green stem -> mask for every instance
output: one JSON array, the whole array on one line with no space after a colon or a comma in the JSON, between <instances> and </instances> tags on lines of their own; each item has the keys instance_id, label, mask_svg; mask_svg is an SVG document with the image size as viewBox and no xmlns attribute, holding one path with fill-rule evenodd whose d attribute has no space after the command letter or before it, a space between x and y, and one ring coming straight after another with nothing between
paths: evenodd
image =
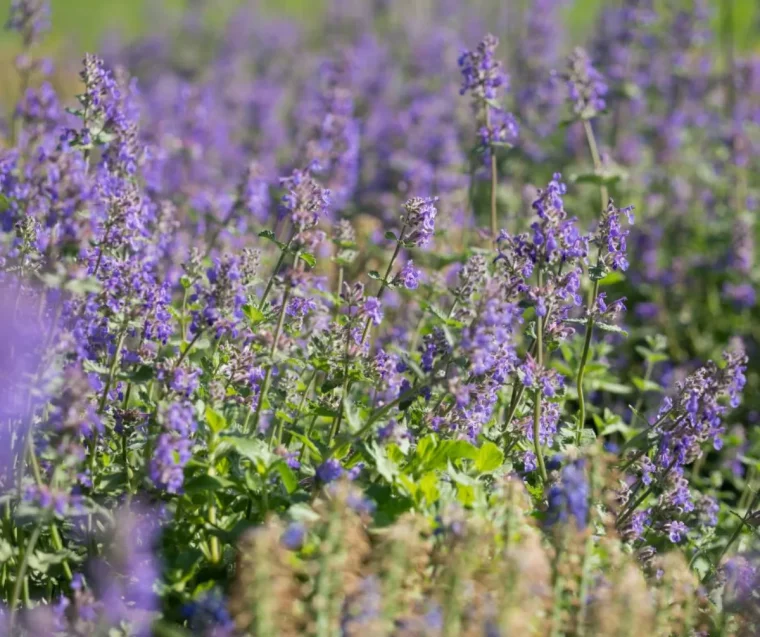
<instances>
[{"instance_id":1,"label":"green stem","mask_svg":"<svg viewBox=\"0 0 760 637\"><path fill-rule=\"evenodd\" d=\"M741 518L740 524L734 532L725 546L721 551L716 561L716 566L719 567L721 561L735 541L738 539L749 517L752 513L757 504L760 499L760 490L758 490L751 501L743 518Z\"/></svg>"},{"instance_id":2,"label":"green stem","mask_svg":"<svg viewBox=\"0 0 760 637\"><path fill-rule=\"evenodd\" d=\"M343 417L344 411L347 408L346 403L350 384L348 376L350 360L349 356L351 336L350 324L346 326L346 333L344 357L344 376L340 409L338 414L333 420L328 439L328 447L331 447L334 440L339 432ZM351 317L351 305L349 302L348 312L348 316Z\"/></svg>"},{"instance_id":3,"label":"green stem","mask_svg":"<svg viewBox=\"0 0 760 637\"><path fill-rule=\"evenodd\" d=\"M202 334L204 329L199 329L199 331L195 334L193 338L188 344L184 351L180 355L180 356L174 365L172 369L177 369L188 355Z\"/></svg>"},{"instance_id":4,"label":"green stem","mask_svg":"<svg viewBox=\"0 0 760 637\"><path fill-rule=\"evenodd\" d=\"M533 430L534 448L542 481L546 483L548 479L541 447L540 438L540 423L542 407L541 400L541 391L539 387L535 392L534 399ZM536 327L536 342L537 364L539 368L543 368L543 317L536 313L537 326ZM538 287L541 288L543 283L542 278L543 277L541 268L539 263L538 272Z\"/></svg>"},{"instance_id":5,"label":"green stem","mask_svg":"<svg viewBox=\"0 0 760 637\"><path fill-rule=\"evenodd\" d=\"M399 238L396 243L395 249L387 267L385 273L381 282L381 286L377 295L378 300L381 298L386 288L388 287L390 274L393 266L402 246L402 240L406 228L406 224L404 224L401 229ZM371 327L372 322L371 318L367 318L363 332L362 339L362 345L365 343Z\"/></svg>"},{"instance_id":6,"label":"green stem","mask_svg":"<svg viewBox=\"0 0 760 637\"><path fill-rule=\"evenodd\" d=\"M591 124L589 120L584 120L583 123L588 145L591 153L594 166L596 172L601 173L603 166ZM609 200L609 196L607 186L603 184L600 185L601 203L601 211L604 212L607 208Z\"/></svg>"},{"instance_id":7,"label":"green stem","mask_svg":"<svg viewBox=\"0 0 760 637\"><path fill-rule=\"evenodd\" d=\"M498 179L495 150L491 145L490 152L490 167L491 181L490 204L490 212L491 234L493 239L496 239L498 231L497 206L497 187ZM486 118L486 128L490 130L491 126L490 107L487 103L485 106Z\"/></svg>"},{"instance_id":8,"label":"green stem","mask_svg":"<svg viewBox=\"0 0 760 637\"><path fill-rule=\"evenodd\" d=\"M582 437L582 433L586 419L586 405L583 385L586 366L588 362L594 324L593 312L593 305L598 294L599 285L599 281L595 280L593 285L592 292L592 298L589 304L588 311L589 316L586 325L586 333L578 371L576 388L578 393L579 409L578 421L576 433L576 445L580 445Z\"/></svg>"},{"instance_id":9,"label":"green stem","mask_svg":"<svg viewBox=\"0 0 760 637\"><path fill-rule=\"evenodd\" d=\"M26 576L31 553L33 552L41 532L43 522L41 519L37 524L27 543L22 560L16 578L10 602L9 625L9 635L13 635L16 613L16 608Z\"/></svg>"},{"instance_id":10,"label":"green stem","mask_svg":"<svg viewBox=\"0 0 760 637\"><path fill-rule=\"evenodd\" d=\"M283 328L287 305L291 294L292 288L288 281L284 294L278 318L278 321L269 354L271 360L266 372L261 391L258 398L252 426L252 431L256 431L259 424L261 412L270 387L274 364L273 359L276 353L278 344ZM300 252L295 255L294 263L298 262Z\"/></svg>"},{"instance_id":11,"label":"green stem","mask_svg":"<svg viewBox=\"0 0 760 637\"><path fill-rule=\"evenodd\" d=\"M292 235L281 252L279 258L265 289L259 302L259 307L262 308L269 294L270 293L276 277L282 265L294 239Z\"/></svg>"}]
</instances>

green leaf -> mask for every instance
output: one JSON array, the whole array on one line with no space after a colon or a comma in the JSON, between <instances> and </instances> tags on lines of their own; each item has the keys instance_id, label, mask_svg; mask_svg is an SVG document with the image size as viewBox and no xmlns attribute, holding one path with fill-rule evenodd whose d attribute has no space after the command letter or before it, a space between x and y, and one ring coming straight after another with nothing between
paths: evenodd
<instances>
[{"instance_id":1,"label":"green leaf","mask_svg":"<svg viewBox=\"0 0 760 637\"><path fill-rule=\"evenodd\" d=\"M616 325L598 322L594 325L603 331L620 334L626 337L628 336L628 332Z\"/></svg>"},{"instance_id":2,"label":"green leaf","mask_svg":"<svg viewBox=\"0 0 760 637\"><path fill-rule=\"evenodd\" d=\"M141 365L136 371L132 373L129 377L130 382L135 383L143 383L152 380L154 377L155 371L153 367L148 365Z\"/></svg>"},{"instance_id":3,"label":"green leaf","mask_svg":"<svg viewBox=\"0 0 760 637\"><path fill-rule=\"evenodd\" d=\"M299 255L301 260L308 264L312 268L316 266L317 262L316 258L312 254L304 252Z\"/></svg>"},{"instance_id":4,"label":"green leaf","mask_svg":"<svg viewBox=\"0 0 760 637\"><path fill-rule=\"evenodd\" d=\"M624 395L630 394L632 392L632 388L622 384L609 381L593 379L595 380L589 381L590 389L593 391L599 390L613 394Z\"/></svg>"},{"instance_id":5,"label":"green leaf","mask_svg":"<svg viewBox=\"0 0 760 637\"><path fill-rule=\"evenodd\" d=\"M109 373L109 369L106 366L91 360L85 360L83 364L84 371L90 373L94 373L106 375Z\"/></svg>"},{"instance_id":6,"label":"green leaf","mask_svg":"<svg viewBox=\"0 0 760 637\"><path fill-rule=\"evenodd\" d=\"M598 263L593 266L589 267L589 276L592 281L600 281L606 277L609 271L604 263Z\"/></svg>"},{"instance_id":7,"label":"green leaf","mask_svg":"<svg viewBox=\"0 0 760 637\"><path fill-rule=\"evenodd\" d=\"M64 550L52 553L43 552L38 550L30 555L28 561L29 567L33 570L42 573L47 573L50 567L61 564L64 560L77 561L77 556L72 551Z\"/></svg>"},{"instance_id":8,"label":"green leaf","mask_svg":"<svg viewBox=\"0 0 760 637\"><path fill-rule=\"evenodd\" d=\"M658 384L652 381L643 379L638 377L633 377L632 381L635 387L641 392L649 391L658 392L662 392L663 388Z\"/></svg>"},{"instance_id":9,"label":"green leaf","mask_svg":"<svg viewBox=\"0 0 760 637\"><path fill-rule=\"evenodd\" d=\"M395 233L391 231L387 231L384 236L387 240L393 241L397 241L399 239L398 238Z\"/></svg>"},{"instance_id":10,"label":"green leaf","mask_svg":"<svg viewBox=\"0 0 760 637\"><path fill-rule=\"evenodd\" d=\"M438 476L433 472L428 472L422 476L418 483L418 488L421 493L429 504L435 504L439 498L440 494L438 486Z\"/></svg>"},{"instance_id":11,"label":"green leaf","mask_svg":"<svg viewBox=\"0 0 760 637\"><path fill-rule=\"evenodd\" d=\"M620 173L610 173L597 174L595 173L584 173L572 175L570 177L570 182L580 184L589 184L601 186L611 186L620 181L623 175Z\"/></svg>"},{"instance_id":12,"label":"green leaf","mask_svg":"<svg viewBox=\"0 0 760 637\"><path fill-rule=\"evenodd\" d=\"M504 455L501 449L497 445L490 441L486 441L478 451L475 460L475 468L481 473L486 473L491 472L499 468L503 463L504 459Z\"/></svg>"},{"instance_id":13,"label":"green leaf","mask_svg":"<svg viewBox=\"0 0 760 637\"><path fill-rule=\"evenodd\" d=\"M303 434L287 429L288 433L292 436L298 440L308 448L317 463L321 463L323 455L317 446Z\"/></svg>"},{"instance_id":14,"label":"green leaf","mask_svg":"<svg viewBox=\"0 0 760 637\"><path fill-rule=\"evenodd\" d=\"M277 240L276 236L272 230L265 230L258 233L258 236L273 242L283 251L287 246L283 243Z\"/></svg>"},{"instance_id":15,"label":"green leaf","mask_svg":"<svg viewBox=\"0 0 760 637\"><path fill-rule=\"evenodd\" d=\"M209 493L216 493L235 486L235 483L230 480L223 477L206 474L202 474L186 481L183 486L184 491L188 494Z\"/></svg>"},{"instance_id":16,"label":"green leaf","mask_svg":"<svg viewBox=\"0 0 760 637\"><path fill-rule=\"evenodd\" d=\"M259 473L265 473L265 468L271 464L272 453L265 442L256 438L250 438L239 436L228 435L223 437L221 440L227 444L244 457L252 461L256 466Z\"/></svg>"},{"instance_id":17,"label":"green leaf","mask_svg":"<svg viewBox=\"0 0 760 637\"><path fill-rule=\"evenodd\" d=\"M594 445L596 441L596 434L594 430L590 428L583 428L581 431L581 436L580 447L583 449Z\"/></svg>"},{"instance_id":18,"label":"green leaf","mask_svg":"<svg viewBox=\"0 0 760 637\"><path fill-rule=\"evenodd\" d=\"M374 442L366 447L369 454L374 461L374 469L389 483L393 483L394 479L399 473L399 469L388 457L384 449Z\"/></svg>"},{"instance_id":19,"label":"green leaf","mask_svg":"<svg viewBox=\"0 0 760 637\"><path fill-rule=\"evenodd\" d=\"M378 271L374 270L372 270L368 272L369 279L370 278L375 280L379 280L382 278Z\"/></svg>"},{"instance_id":20,"label":"green leaf","mask_svg":"<svg viewBox=\"0 0 760 637\"><path fill-rule=\"evenodd\" d=\"M471 443L461 440L443 440L435 449L428 460L424 465L429 469L441 469L445 467L450 463L457 460L464 459L474 460L477 456L478 450Z\"/></svg>"},{"instance_id":21,"label":"green leaf","mask_svg":"<svg viewBox=\"0 0 760 637\"><path fill-rule=\"evenodd\" d=\"M224 417L208 405L205 410L205 417L208 424L212 431L217 434L227 428L227 423Z\"/></svg>"},{"instance_id":22,"label":"green leaf","mask_svg":"<svg viewBox=\"0 0 760 637\"><path fill-rule=\"evenodd\" d=\"M242 310L249 322L253 325L260 323L266 320L265 314L259 309L249 304L245 304L247 305L243 305Z\"/></svg>"},{"instance_id":23,"label":"green leaf","mask_svg":"<svg viewBox=\"0 0 760 637\"><path fill-rule=\"evenodd\" d=\"M298 482L294 473L284 460L280 460L273 465L271 469L276 470L280 476L286 489L288 494L292 494L298 487Z\"/></svg>"}]
</instances>

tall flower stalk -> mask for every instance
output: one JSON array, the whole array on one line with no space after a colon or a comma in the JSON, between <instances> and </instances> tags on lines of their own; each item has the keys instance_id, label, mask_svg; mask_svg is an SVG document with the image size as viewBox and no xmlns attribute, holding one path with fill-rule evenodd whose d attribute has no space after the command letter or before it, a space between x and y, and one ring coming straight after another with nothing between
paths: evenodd
<instances>
[{"instance_id":1,"label":"tall flower stalk","mask_svg":"<svg viewBox=\"0 0 760 637\"><path fill-rule=\"evenodd\" d=\"M498 39L488 33L474 51L464 51L459 58L459 64L463 79L460 95L471 93L473 111L475 116L479 139L478 152L482 153L486 164L490 170L490 220L491 234L494 239L498 236L499 226L497 207L498 177L496 151L498 147L510 147L517 138L518 126L514 116L504 110L500 103L500 92L508 90L510 78L504 73L501 62L495 60L495 50L498 45Z\"/></svg>"}]
</instances>

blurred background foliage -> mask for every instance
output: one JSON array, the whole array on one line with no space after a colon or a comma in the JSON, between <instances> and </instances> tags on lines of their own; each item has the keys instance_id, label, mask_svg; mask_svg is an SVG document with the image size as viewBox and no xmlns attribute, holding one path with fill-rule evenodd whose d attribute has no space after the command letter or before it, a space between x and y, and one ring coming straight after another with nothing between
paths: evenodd
<instances>
[{"instance_id":1,"label":"blurred background foliage","mask_svg":"<svg viewBox=\"0 0 760 637\"><path fill-rule=\"evenodd\" d=\"M48 46L55 50L74 50L79 51L96 49L104 37L115 31L128 38L139 35L152 23L156 13L180 12L195 0L52 0L53 16L53 30ZM236 8L244 4L257 3L265 12L280 12L301 18L319 29L319 18L324 12L327 0L215 0L213 13L208 18L222 24ZM733 1L734 30L737 48L741 50L753 49L760 50L760 37L757 25L760 20L760 2L756 0L712 0L715 7L714 18L716 31L721 28L721 3ZM616 4L620 0L567 0L564 19L573 34L580 38L589 30L593 29L598 11L605 6ZM480 5L501 6L519 11L523 0L471 0L473 6ZM4 32L0 35L0 49L7 53L8 47L14 44L14 39ZM654 0L654 5L688 5L691 0ZM11 0L0 0L0 15L6 15ZM414 11L415 5L424 5L427 0L409 0L410 11ZM372 2L377 0L350 0L354 2Z\"/></svg>"}]
</instances>

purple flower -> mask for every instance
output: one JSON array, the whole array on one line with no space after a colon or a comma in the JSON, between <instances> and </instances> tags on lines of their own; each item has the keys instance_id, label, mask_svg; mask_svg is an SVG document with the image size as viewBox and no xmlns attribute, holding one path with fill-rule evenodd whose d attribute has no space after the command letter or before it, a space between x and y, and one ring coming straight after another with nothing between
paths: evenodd
<instances>
[{"instance_id":1,"label":"purple flower","mask_svg":"<svg viewBox=\"0 0 760 637\"><path fill-rule=\"evenodd\" d=\"M461 95L471 92L478 100L494 100L498 95L497 88L508 86L508 79L503 71L501 63L494 58L495 50L499 43L497 38L488 33L478 45L476 50L462 52L458 60L462 76L462 86L460 90Z\"/></svg>"},{"instance_id":2,"label":"purple flower","mask_svg":"<svg viewBox=\"0 0 760 637\"><path fill-rule=\"evenodd\" d=\"M380 325L383 319L383 312L381 304L377 297L367 297L364 302L363 309L363 313L371 320L374 325Z\"/></svg>"},{"instance_id":3,"label":"purple flower","mask_svg":"<svg viewBox=\"0 0 760 637\"><path fill-rule=\"evenodd\" d=\"M280 180L281 186L287 190L286 194L282 197L280 205L280 217L288 215L297 237L314 228L326 214L330 203L330 191L321 187L308 171L294 170L291 176Z\"/></svg>"},{"instance_id":4,"label":"purple flower","mask_svg":"<svg viewBox=\"0 0 760 637\"><path fill-rule=\"evenodd\" d=\"M738 308L752 308L756 303L756 293L752 284L748 283L735 284L726 282L723 287L723 296Z\"/></svg>"},{"instance_id":5,"label":"purple flower","mask_svg":"<svg viewBox=\"0 0 760 637\"><path fill-rule=\"evenodd\" d=\"M584 49L577 47L568 59L567 83L570 99L573 103L574 112L582 119L590 119L606 109L605 95L608 91L608 87L600 73L594 68L588 55Z\"/></svg>"},{"instance_id":6,"label":"purple flower","mask_svg":"<svg viewBox=\"0 0 760 637\"><path fill-rule=\"evenodd\" d=\"M562 470L560 476L560 483L552 486L548 496L549 510L547 516L547 524L553 525L557 522L566 522L573 518L580 529L585 528L588 521L590 491L585 472L585 462L581 459L567 464Z\"/></svg>"},{"instance_id":7,"label":"purple flower","mask_svg":"<svg viewBox=\"0 0 760 637\"><path fill-rule=\"evenodd\" d=\"M305 526L299 522L294 522L287 527L283 533L281 540L284 546L291 551L296 551L301 549L305 541L307 532Z\"/></svg>"},{"instance_id":8,"label":"purple flower","mask_svg":"<svg viewBox=\"0 0 760 637\"><path fill-rule=\"evenodd\" d=\"M435 205L437 198L422 198L416 197L409 200L404 204L405 214L403 218L403 222L406 227L406 231L402 239L407 243L420 247L427 244L435 231L435 220L437 213Z\"/></svg>"},{"instance_id":9,"label":"purple flower","mask_svg":"<svg viewBox=\"0 0 760 637\"><path fill-rule=\"evenodd\" d=\"M460 94L471 93L478 132L486 161L490 161L495 144L503 145L510 144L516 140L518 132L518 125L513 115L504 111L499 104L499 88L508 89L508 78L502 69L502 65L494 57L495 50L498 45L498 39L488 33L479 44L476 50L462 52L458 61L463 80Z\"/></svg>"},{"instance_id":10,"label":"purple flower","mask_svg":"<svg viewBox=\"0 0 760 637\"><path fill-rule=\"evenodd\" d=\"M20 33L24 40L24 46L28 49L39 41L42 34L48 31L50 27L50 0L12 0L9 16L6 24L6 28Z\"/></svg>"},{"instance_id":11,"label":"purple flower","mask_svg":"<svg viewBox=\"0 0 760 637\"><path fill-rule=\"evenodd\" d=\"M166 489L170 493L180 493L184 479L184 466L190 460L192 443L190 438L196 428L194 409L190 402L172 403L160 413L163 432L158 437L150 467L150 475L155 484Z\"/></svg>"},{"instance_id":12,"label":"purple flower","mask_svg":"<svg viewBox=\"0 0 760 637\"><path fill-rule=\"evenodd\" d=\"M671 542L676 543L680 543L688 531L688 527L682 522L678 521L675 521L668 524L668 536Z\"/></svg>"},{"instance_id":13,"label":"purple flower","mask_svg":"<svg viewBox=\"0 0 760 637\"><path fill-rule=\"evenodd\" d=\"M329 458L316 468L316 477L322 482L327 484L335 481L342 477L345 472L342 466L338 460L333 458Z\"/></svg>"},{"instance_id":14,"label":"purple flower","mask_svg":"<svg viewBox=\"0 0 760 637\"><path fill-rule=\"evenodd\" d=\"M413 261L409 260L403 267L402 270L398 273L394 279L394 283L401 285L409 290L413 290L419 287L420 278L421 272L413 266Z\"/></svg>"},{"instance_id":15,"label":"purple flower","mask_svg":"<svg viewBox=\"0 0 760 637\"><path fill-rule=\"evenodd\" d=\"M597 230L591 241L600 248L600 261L614 270L626 271L629 265L626 256L626 241L629 231L622 228L620 220L621 215L625 215L629 224L633 224L632 206L620 209L614 206L614 202L610 199Z\"/></svg>"}]
</instances>

